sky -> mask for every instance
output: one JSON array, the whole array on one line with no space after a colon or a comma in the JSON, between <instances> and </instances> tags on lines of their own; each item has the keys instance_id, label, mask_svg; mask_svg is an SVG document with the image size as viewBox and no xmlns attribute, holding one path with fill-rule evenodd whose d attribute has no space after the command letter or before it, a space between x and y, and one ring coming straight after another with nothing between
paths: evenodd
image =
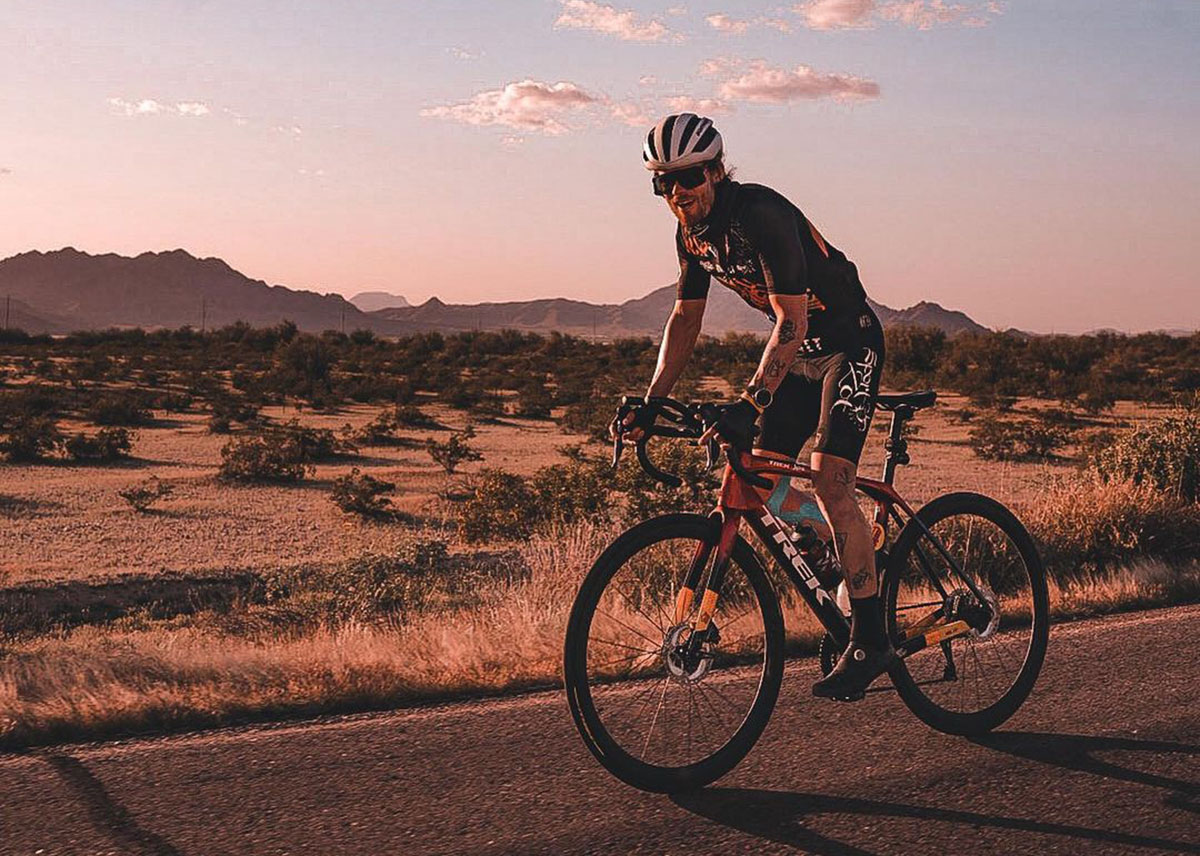
<instances>
[{"instance_id":1,"label":"sky","mask_svg":"<svg viewBox=\"0 0 1200 856\"><path fill-rule=\"evenodd\" d=\"M641 296L677 277L672 216L651 191L639 150L649 125L669 112L693 108L716 121L738 180L764 183L787 195L857 265L870 297L896 309L927 299L965 312L986 326L1048 332L1200 328L1200 2L1193 0L803 0L797 3L594 0L211 0L1 0L0 5L0 256L65 247L127 255L178 248L222 259L254 279L322 292L388 291L412 301L474 302L559 297L610 303Z\"/></svg>"}]
</instances>

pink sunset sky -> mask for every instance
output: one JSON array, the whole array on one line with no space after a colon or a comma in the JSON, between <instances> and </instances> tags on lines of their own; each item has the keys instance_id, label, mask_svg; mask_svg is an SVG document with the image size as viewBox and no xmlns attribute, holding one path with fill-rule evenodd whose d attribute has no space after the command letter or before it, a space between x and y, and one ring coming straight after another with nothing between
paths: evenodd
<instances>
[{"instance_id":1,"label":"pink sunset sky","mask_svg":"<svg viewBox=\"0 0 1200 856\"><path fill-rule=\"evenodd\" d=\"M11 0L4 5L0 79L0 256L72 246L94 253L184 248L198 256L219 256L248 276L291 287L346 294L379 289L420 301L472 302L557 297L612 303L640 296L676 277L672 219L651 192L639 151L647 126L666 112L690 106L715 118L739 179L767 184L789 196L859 267L870 296L894 308L930 299L993 327L1068 332L1200 327L1197 264L1200 260L1200 3L1114 0L818 0L780 5L743 2L594 2L587 0L273 2Z\"/></svg>"}]
</instances>

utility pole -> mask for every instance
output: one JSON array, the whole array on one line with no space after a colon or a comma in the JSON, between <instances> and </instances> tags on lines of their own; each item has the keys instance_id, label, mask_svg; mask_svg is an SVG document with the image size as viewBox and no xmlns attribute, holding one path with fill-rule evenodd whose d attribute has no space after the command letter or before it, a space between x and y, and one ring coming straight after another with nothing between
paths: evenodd
<instances>
[{"instance_id":1,"label":"utility pole","mask_svg":"<svg viewBox=\"0 0 1200 856\"><path fill-rule=\"evenodd\" d=\"M341 319L340 330L343 335L345 332L345 308L344 305L341 309Z\"/></svg>"},{"instance_id":2,"label":"utility pole","mask_svg":"<svg viewBox=\"0 0 1200 856\"><path fill-rule=\"evenodd\" d=\"M206 298L202 297L201 328L201 333L204 334L206 330L206 309L207 311L206 302Z\"/></svg>"},{"instance_id":3,"label":"utility pole","mask_svg":"<svg viewBox=\"0 0 1200 856\"><path fill-rule=\"evenodd\" d=\"M5 330L9 329L11 298L11 294L6 295L4 327Z\"/></svg>"}]
</instances>

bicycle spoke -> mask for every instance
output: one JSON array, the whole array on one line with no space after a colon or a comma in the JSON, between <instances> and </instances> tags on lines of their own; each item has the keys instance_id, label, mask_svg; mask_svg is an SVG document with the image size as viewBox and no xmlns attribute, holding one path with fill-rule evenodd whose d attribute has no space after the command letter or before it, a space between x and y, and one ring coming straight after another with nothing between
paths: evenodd
<instances>
[{"instance_id":1,"label":"bicycle spoke","mask_svg":"<svg viewBox=\"0 0 1200 856\"><path fill-rule=\"evenodd\" d=\"M617 624L633 633L653 645L660 645L661 643L638 631L609 613L602 609L597 608L597 614L602 615Z\"/></svg>"},{"instance_id":2,"label":"bicycle spoke","mask_svg":"<svg viewBox=\"0 0 1200 856\"><path fill-rule=\"evenodd\" d=\"M648 751L649 744L665 697L666 691L670 683L670 679L668 678L663 680L662 691L659 696L659 700L657 705L648 730L645 743L643 747L642 756L645 757Z\"/></svg>"},{"instance_id":3,"label":"bicycle spoke","mask_svg":"<svg viewBox=\"0 0 1200 856\"><path fill-rule=\"evenodd\" d=\"M661 649L641 649L628 645L601 638L594 637L589 641L597 643L609 645L615 647L646 654L659 654Z\"/></svg>"}]
</instances>

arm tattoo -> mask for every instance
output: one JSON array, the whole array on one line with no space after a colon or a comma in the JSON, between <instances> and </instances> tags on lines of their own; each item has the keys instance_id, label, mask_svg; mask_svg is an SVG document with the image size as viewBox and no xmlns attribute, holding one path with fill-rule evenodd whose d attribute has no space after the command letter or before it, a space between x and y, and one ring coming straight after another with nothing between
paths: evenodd
<instances>
[{"instance_id":1,"label":"arm tattoo","mask_svg":"<svg viewBox=\"0 0 1200 856\"><path fill-rule=\"evenodd\" d=\"M785 373L785 368L783 363L778 359L772 359L765 368L764 373L764 377L768 377L773 378L781 376Z\"/></svg>"},{"instance_id":2,"label":"arm tattoo","mask_svg":"<svg viewBox=\"0 0 1200 856\"><path fill-rule=\"evenodd\" d=\"M835 533L836 554L840 560L845 554L845 547L847 539L847 535L843 532Z\"/></svg>"},{"instance_id":3,"label":"arm tattoo","mask_svg":"<svg viewBox=\"0 0 1200 856\"><path fill-rule=\"evenodd\" d=\"M784 319L780 324L778 334L778 343L782 345L793 341L796 337L796 326L794 321L790 319Z\"/></svg>"},{"instance_id":4,"label":"arm tattoo","mask_svg":"<svg viewBox=\"0 0 1200 856\"><path fill-rule=\"evenodd\" d=\"M851 580L851 588L855 590L860 590L866 586L870 581L870 574L866 568L862 568L854 574Z\"/></svg>"}]
</instances>

